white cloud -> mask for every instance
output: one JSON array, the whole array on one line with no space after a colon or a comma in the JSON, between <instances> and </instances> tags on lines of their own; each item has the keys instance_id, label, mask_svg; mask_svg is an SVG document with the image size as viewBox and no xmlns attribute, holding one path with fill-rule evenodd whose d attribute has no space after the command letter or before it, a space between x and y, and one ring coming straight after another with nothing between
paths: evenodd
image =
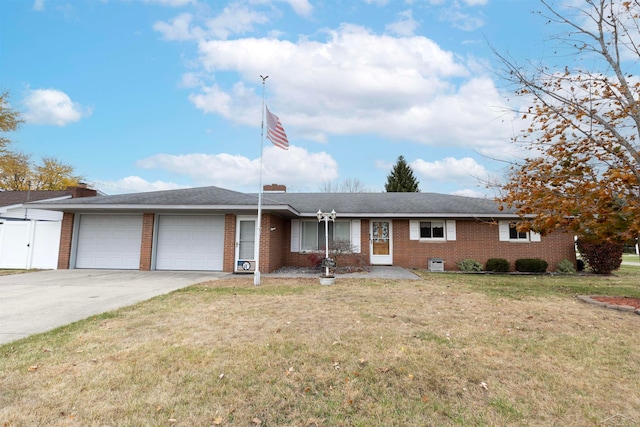
<instances>
[{"instance_id":1,"label":"white cloud","mask_svg":"<svg viewBox=\"0 0 640 427\"><path fill-rule=\"evenodd\" d=\"M415 31L419 26L419 23L413 19L412 12L411 10L407 10L400 13L396 21L386 26L387 31L401 36L410 36L414 35Z\"/></svg>"},{"instance_id":2,"label":"white cloud","mask_svg":"<svg viewBox=\"0 0 640 427\"><path fill-rule=\"evenodd\" d=\"M441 19L450 22L454 28L466 31L473 31L485 25L484 19L481 16L465 13L457 8L446 8L441 13Z\"/></svg>"},{"instance_id":3,"label":"white cloud","mask_svg":"<svg viewBox=\"0 0 640 427\"><path fill-rule=\"evenodd\" d=\"M67 94L59 90L53 89L37 89L35 90L30 90L23 102L26 109L23 116L26 121L33 124L64 126L70 123L76 122L83 118L91 115L92 111L71 100Z\"/></svg>"},{"instance_id":4,"label":"white cloud","mask_svg":"<svg viewBox=\"0 0 640 427\"><path fill-rule=\"evenodd\" d=\"M202 79L201 81L201 76L196 73L188 72L183 74L182 78L179 84L180 87L190 88L202 86L203 84Z\"/></svg>"},{"instance_id":5,"label":"white cloud","mask_svg":"<svg viewBox=\"0 0 640 427\"><path fill-rule=\"evenodd\" d=\"M138 176L130 176L114 181L99 181L93 183L94 187L104 193L109 195L118 194L143 192L169 190L184 188L186 187L178 184L161 181L150 182Z\"/></svg>"},{"instance_id":6,"label":"white cloud","mask_svg":"<svg viewBox=\"0 0 640 427\"><path fill-rule=\"evenodd\" d=\"M237 3L233 3L223 9L222 13L215 17L207 21L207 34L217 38L225 39L232 34L241 34L253 31L255 24L264 24L268 22L268 18L264 15Z\"/></svg>"},{"instance_id":7,"label":"white cloud","mask_svg":"<svg viewBox=\"0 0 640 427\"><path fill-rule=\"evenodd\" d=\"M184 13L176 16L169 22L159 21L153 24L154 30L160 32L166 40L201 40L206 38L225 39L234 34L243 34L254 31L256 25L261 25L268 22L267 16L238 3L232 3L223 9L221 13L214 17L206 20L199 25L193 24L194 16L189 13Z\"/></svg>"},{"instance_id":8,"label":"white cloud","mask_svg":"<svg viewBox=\"0 0 640 427\"><path fill-rule=\"evenodd\" d=\"M410 165L415 172L422 180L442 182L451 182L459 184L475 183L479 185L485 185L488 181L492 181L491 173L482 165L477 163L475 159L468 157L457 159L452 157L448 157L442 160L436 160L431 162L420 159L411 162Z\"/></svg>"},{"instance_id":9,"label":"white cloud","mask_svg":"<svg viewBox=\"0 0 640 427\"><path fill-rule=\"evenodd\" d=\"M196 39L202 36L204 33L201 29L195 28L191 29L192 15L189 13L184 13L177 16L169 23L160 21L153 24L153 29L161 33L166 40L183 40Z\"/></svg>"},{"instance_id":10,"label":"white cloud","mask_svg":"<svg viewBox=\"0 0 640 427\"><path fill-rule=\"evenodd\" d=\"M33 6L33 10L36 11L44 11L45 9L45 4L44 0L35 0Z\"/></svg>"},{"instance_id":11,"label":"white cloud","mask_svg":"<svg viewBox=\"0 0 640 427\"><path fill-rule=\"evenodd\" d=\"M301 16L311 16L313 9L313 7L308 0L280 0L287 3L291 6L295 13Z\"/></svg>"},{"instance_id":12,"label":"white cloud","mask_svg":"<svg viewBox=\"0 0 640 427\"><path fill-rule=\"evenodd\" d=\"M144 0L145 3L156 4L173 7L180 7L185 6L191 4L195 4L197 0Z\"/></svg>"},{"instance_id":13,"label":"white cloud","mask_svg":"<svg viewBox=\"0 0 640 427\"><path fill-rule=\"evenodd\" d=\"M328 135L350 135L375 134L395 140L408 140L430 145L461 146L487 152L501 152L504 144L511 136L509 108L489 77L481 75L476 59L466 60L442 49L430 39L421 36L395 37L374 34L359 26L346 25L326 33L326 40L301 39L295 42L264 38L249 38L203 41L199 43L200 61L203 71L213 78L220 72L236 72L240 79L230 87L223 87L221 83L202 87L198 93L191 94L190 99L197 108L242 124L254 124L260 107L259 76L269 69L268 89L270 96L269 107L279 115L290 137L325 141Z\"/></svg>"},{"instance_id":14,"label":"white cloud","mask_svg":"<svg viewBox=\"0 0 640 427\"><path fill-rule=\"evenodd\" d=\"M176 174L190 177L196 185L214 185L241 191L257 191L260 178L260 159L250 159L244 156L221 153L216 155L202 154L194 154L178 155L158 154L138 161L136 165L141 168L148 169L161 169ZM338 167L336 161L328 154L324 152L312 153L303 148L292 146L287 151L271 146L266 146L263 151L263 169L262 174L263 182L288 182L291 176L295 176L297 189L316 188L324 182L333 180L338 177Z\"/></svg>"},{"instance_id":15,"label":"white cloud","mask_svg":"<svg viewBox=\"0 0 640 427\"><path fill-rule=\"evenodd\" d=\"M492 196L480 191L469 189L464 189L456 191L455 191L450 194L454 195L467 197L482 198L492 198Z\"/></svg>"}]
</instances>

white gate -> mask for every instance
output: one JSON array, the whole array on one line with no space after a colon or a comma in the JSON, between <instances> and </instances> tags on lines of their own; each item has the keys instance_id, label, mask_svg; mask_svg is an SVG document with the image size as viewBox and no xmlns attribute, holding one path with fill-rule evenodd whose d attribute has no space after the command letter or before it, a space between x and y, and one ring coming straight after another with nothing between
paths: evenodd
<instances>
[{"instance_id":1,"label":"white gate","mask_svg":"<svg viewBox=\"0 0 640 427\"><path fill-rule=\"evenodd\" d=\"M0 268L11 269L57 269L59 247L61 223L57 221L13 221L3 220L0 224Z\"/></svg>"}]
</instances>

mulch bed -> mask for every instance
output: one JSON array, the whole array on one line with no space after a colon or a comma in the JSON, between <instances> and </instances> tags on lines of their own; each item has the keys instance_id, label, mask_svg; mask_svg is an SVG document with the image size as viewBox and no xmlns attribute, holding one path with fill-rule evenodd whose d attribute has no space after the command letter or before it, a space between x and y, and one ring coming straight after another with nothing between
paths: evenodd
<instances>
[{"instance_id":1,"label":"mulch bed","mask_svg":"<svg viewBox=\"0 0 640 427\"><path fill-rule=\"evenodd\" d=\"M612 309L623 311L632 311L640 315L640 298L629 297L595 296L577 296L581 301Z\"/></svg>"}]
</instances>

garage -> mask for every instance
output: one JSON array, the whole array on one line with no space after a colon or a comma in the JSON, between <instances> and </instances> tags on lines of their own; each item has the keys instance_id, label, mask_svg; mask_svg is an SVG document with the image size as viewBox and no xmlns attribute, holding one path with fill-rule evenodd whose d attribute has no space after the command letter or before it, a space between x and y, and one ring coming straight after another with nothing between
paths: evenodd
<instances>
[{"instance_id":1,"label":"garage","mask_svg":"<svg viewBox=\"0 0 640 427\"><path fill-rule=\"evenodd\" d=\"M84 214L79 217L76 257L75 268L84 268L127 269L140 269L140 259L142 228L142 215L102 215Z\"/></svg>"},{"instance_id":2,"label":"garage","mask_svg":"<svg viewBox=\"0 0 640 427\"><path fill-rule=\"evenodd\" d=\"M159 215L157 223L157 235L155 265L156 270L180 270L221 271L223 267L224 241L224 216L220 215Z\"/></svg>"}]
</instances>

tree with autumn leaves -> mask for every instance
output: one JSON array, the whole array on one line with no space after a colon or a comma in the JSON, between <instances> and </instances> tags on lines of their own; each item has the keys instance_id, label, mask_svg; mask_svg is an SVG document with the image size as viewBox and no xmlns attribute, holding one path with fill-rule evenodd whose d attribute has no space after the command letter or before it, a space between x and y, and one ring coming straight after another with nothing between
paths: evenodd
<instances>
[{"instance_id":1,"label":"tree with autumn leaves","mask_svg":"<svg viewBox=\"0 0 640 427\"><path fill-rule=\"evenodd\" d=\"M8 101L8 92L1 92L0 97L0 190L60 190L70 186L77 185L82 178L73 174L74 168L61 162L54 157L44 157L39 165L32 163L30 155L10 150L11 139L3 135L9 132L16 131L23 121L19 112L11 108Z\"/></svg>"},{"instance_id":2,"label":"tree with autumn leaves","mask_svg":"<svg viewBox=\"0 0 640 427\"><path fill-rule=\"evenodd\" d=\"M552 24L558 24L567 31L556 37L558 58L570 60L559 69L546 66L519 66L505 56L498 54L504 66L504 77L518 87L515 92L529 104L521 113L525 127L513 142L525 145L532 155L511 168L509 181L503 185L499 201L504 207L514 207L522 218L521 229L545 233L560 229L574 233L585 241L618 244L640 236L640 80L639 76L640 42L640 1L604 0L584 0L581 7L555 6L546 0L541 0L544 10L541 14Z\"/></svg>"}]
</instances>

